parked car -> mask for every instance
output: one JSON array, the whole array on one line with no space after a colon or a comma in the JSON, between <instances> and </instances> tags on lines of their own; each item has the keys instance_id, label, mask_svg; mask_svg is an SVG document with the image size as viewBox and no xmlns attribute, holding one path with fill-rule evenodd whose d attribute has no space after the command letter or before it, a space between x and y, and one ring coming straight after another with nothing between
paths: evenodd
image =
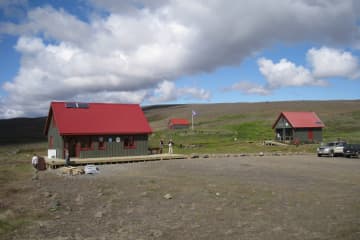
<instances>
[{"instance_id":1,"label":"parked car","mask_svg":"<svg viewBox=\"0 0 360 240\"><path fill-rule=\"evenodd\" d=\"M359 159L360 155L360 144L347 144L344 146L343 153L344 151L344 156L349 158L352 157L358 157Z\"/></svg>"},{"instance_id":2,"label":"parked car","mask_svg":"<svg viewBox=\"0 0 360 240\"><path fill-rule=\"evenodd\" d=\"M317 153L318 157L324 156L324 155L333 157L335 156L342 155L344 154L343 149L346 144L346 142L344 141L333 141L335 142L330 142L317 148Z\"/></svg>"}]
</instances>

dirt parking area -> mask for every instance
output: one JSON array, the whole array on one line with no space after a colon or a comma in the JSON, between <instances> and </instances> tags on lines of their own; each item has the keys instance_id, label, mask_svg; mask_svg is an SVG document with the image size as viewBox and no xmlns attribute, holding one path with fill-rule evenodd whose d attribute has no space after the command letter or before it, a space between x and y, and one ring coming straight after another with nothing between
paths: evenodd
<instances>
[{"instance_id":1,"label":"dirt parking area","mask_svg":"<svg viewBox=\"0 0 360 240\"><path fill-rule=\"evenodd\" d=\"M309 155L279 156L265 156L255 156L188 159L108 165L99 165L100 173L95 175L67 176L60 175L59 170L49 170L39 173L39 180L24 182L23 191L11 199L2 199L2 204L15 214L23 212L25 223L23 227L5 235L3 239L127 239L291 239L360 239L360 159L332 158L320 158Z\"/></svg>"}]
</instances>

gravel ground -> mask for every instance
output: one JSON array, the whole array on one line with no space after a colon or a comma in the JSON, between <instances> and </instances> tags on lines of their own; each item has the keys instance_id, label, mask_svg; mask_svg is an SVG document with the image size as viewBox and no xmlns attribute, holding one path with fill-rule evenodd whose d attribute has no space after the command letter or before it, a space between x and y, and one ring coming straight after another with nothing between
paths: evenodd
<instances>
[{"instance_id":1,"label":"gravel ground","mask_svg":"<svg viewBox=\"0 0 360 240\"><path fill-rule=\"evenodd\" d=\"M293 156L256 156L188 159L107 165L99 165L100 173L95 175L67 176L61 175L59 170L49 170L39 173L39 180L24 183L23 192L14 198L2 200L4 204L15 214L22 211L26 222L22 228L6 235L1 239L176 239L338 239L360 239L360 159L332 158L320 158L308 155L295 155Z\"/></svg>"}]
</instances>

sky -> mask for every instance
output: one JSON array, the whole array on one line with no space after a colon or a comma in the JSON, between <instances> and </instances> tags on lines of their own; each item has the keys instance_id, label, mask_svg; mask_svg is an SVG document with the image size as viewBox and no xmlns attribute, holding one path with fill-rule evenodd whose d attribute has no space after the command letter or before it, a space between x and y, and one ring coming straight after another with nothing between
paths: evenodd
<instances>
[{"instance_id":1,"label":"sky","mask_svg":"<svg viewBox=\"0 0 360 240\"><path fill-rule=\"evenodd\" d=\"M206 0L59 0L0 0L0 119L47 116L50 101L137 103L143 106L163 104L285 101L292 100L321 100L360 99L360 1L352 0Z\"/></svg>"}]
</instances>

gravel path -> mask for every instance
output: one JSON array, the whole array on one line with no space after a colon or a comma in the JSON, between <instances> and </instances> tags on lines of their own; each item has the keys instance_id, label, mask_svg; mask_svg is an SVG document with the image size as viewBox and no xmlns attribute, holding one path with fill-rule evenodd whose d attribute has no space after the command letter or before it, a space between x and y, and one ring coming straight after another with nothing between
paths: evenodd
<instances>
[{"instance_id":1,"label":"gravel path","mask_svg":"<svg viewBox=\"0 0 360 240\"><path fill-rule=\"evenodd\" d=\"M56 169L40 173L40 178L32 191L28 191L26 200L17 199L18 206L26 205L29 199L37 203L28 215L33 217L36 213L37 219L4 239L275 239L360 239L360 159L322 158L306 155L292 156L257 156L187 159L111 165L99 165L100 173L95 175L61 176Z\"/></svg>"}]
</instances>

